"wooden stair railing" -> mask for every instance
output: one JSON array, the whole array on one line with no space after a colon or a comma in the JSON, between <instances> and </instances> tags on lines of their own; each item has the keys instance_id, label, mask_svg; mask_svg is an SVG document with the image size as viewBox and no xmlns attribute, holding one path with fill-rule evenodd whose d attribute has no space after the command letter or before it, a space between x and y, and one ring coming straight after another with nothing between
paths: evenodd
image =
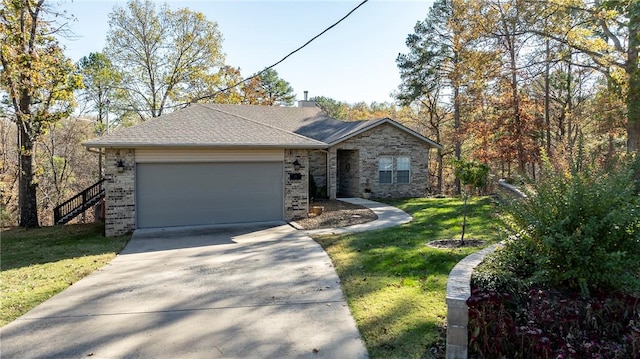
<instances>
[{"instance_id":1,"label":"wooden stair railing","mask_svg":"<svg viewBox=\"0 0 640 359\"><path fill-rule=\"evenodd\" d=\"M56 225L65 224L94 205L99 202L104 195L104 190L102 186L104 179L103 179L94 184L58 206L54 208L54 222Z\"/></svg>"}]
</instances>

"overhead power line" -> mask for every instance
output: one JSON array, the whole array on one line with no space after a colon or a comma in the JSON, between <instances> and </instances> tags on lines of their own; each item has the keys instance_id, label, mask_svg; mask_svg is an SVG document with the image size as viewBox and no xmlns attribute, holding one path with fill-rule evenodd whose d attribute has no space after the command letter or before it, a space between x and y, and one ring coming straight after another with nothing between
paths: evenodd
<instances>
[{"instance_id":1,"label":"overhead power line","mask_svg":"<svg viewBox=\"0 0 640 359\"><path fill-rule=\"evenodd\" d=\"M223 89L217 91L211 94L199 97L188 102L186 105L217 96L218 94L223 93L244 83L254 78L259 76L268 70L276 66L284 61L291 56L304 48L312 42L336 26L340 23L347 18L359 8L370 0L364 0L350 11L343 17L309 40L301 46L289 53L281 59L275 63L265 68L259 72L238 82Z\"/></svg>"}]
</instances>

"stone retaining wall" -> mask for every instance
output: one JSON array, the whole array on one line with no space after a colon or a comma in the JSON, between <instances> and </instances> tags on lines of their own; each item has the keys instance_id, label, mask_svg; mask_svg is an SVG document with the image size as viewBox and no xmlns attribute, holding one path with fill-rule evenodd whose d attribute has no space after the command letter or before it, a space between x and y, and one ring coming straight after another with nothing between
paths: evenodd
<instances>
[{"instance_id":1,"label":"stone retaining wall","mask_svg":"<svg viewBox=\"0 0 640 359\"><path fill-rule=\"evenodd\" d=\"M520 191L517 187L508 183L503 179L498 180L498 189L508 194L509 196L514 197L518 199L525 199L528 197L527 196L524 192Z\"/></svg>"},{"instance_id":2,"label":"stone retaining wall","mask_svg":"<svg viewBox=\"0 0 640 359\"><path fill-rule=\"evenodd\" d=\"M474 270L483 260L487 255L493 252L498 248L499 244L494 244L466 257L457 264L449 274L446 293L447 315L446 359L466 359L468 355L468 309L466 301L471 295L471 276Z\"/></svg>"}]
</instances>

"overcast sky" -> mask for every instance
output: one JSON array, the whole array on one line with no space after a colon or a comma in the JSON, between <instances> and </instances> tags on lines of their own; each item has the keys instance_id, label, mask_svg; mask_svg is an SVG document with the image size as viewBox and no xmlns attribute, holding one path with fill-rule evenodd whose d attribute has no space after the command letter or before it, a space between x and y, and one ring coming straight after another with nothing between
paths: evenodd
<instances>
[{"instance_id":1,"label":"overcast sky","mask_svg":"<svg viewBox=\"0 0 640 359\"><path fill-rule=\"evenodd\" d=\"M389 0L370 0L340 24L276 67L280 77L290 82L298 98L302 100L303 90L308 90L310 96L325 96L350 103L392 101L391 92L395 91L400 82L399 73L395 63L398 53L407 51L405 41L408 34L412 33L416 22L425 18L432 0L393 1ZM241 67L242 74L246 77L274 63L338 20L361 2L359 1L290 1L172 0L167 2L171 8L186 8L204 13L208 20L217 22L224 39L222 46L229 66ZM78 38L73 40L63 39L67 55L75 61L92 52L102 51L108 27L108 15L115 6L125 6L126 0L65 0L59 5L78 19L69 26Z\"/></svg>"}]
</instances>

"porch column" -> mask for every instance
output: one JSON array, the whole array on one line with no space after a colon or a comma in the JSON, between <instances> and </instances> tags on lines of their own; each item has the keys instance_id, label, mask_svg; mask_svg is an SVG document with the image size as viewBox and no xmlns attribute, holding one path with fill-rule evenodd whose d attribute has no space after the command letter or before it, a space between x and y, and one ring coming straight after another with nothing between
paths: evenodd
<instances>
[{"instance_id":1,"label":"porch column","mask_svg":"<svg viewBox=\"0 0 640 359\"><path fill-rule=\"evenodd\" d=\"M328 175L327 181L328 183L328 194L330 199L335 200L337 196L337 150L334 148L330 148L327 155L328 157L327 161Z\"/></svg>"}]
</instances>

